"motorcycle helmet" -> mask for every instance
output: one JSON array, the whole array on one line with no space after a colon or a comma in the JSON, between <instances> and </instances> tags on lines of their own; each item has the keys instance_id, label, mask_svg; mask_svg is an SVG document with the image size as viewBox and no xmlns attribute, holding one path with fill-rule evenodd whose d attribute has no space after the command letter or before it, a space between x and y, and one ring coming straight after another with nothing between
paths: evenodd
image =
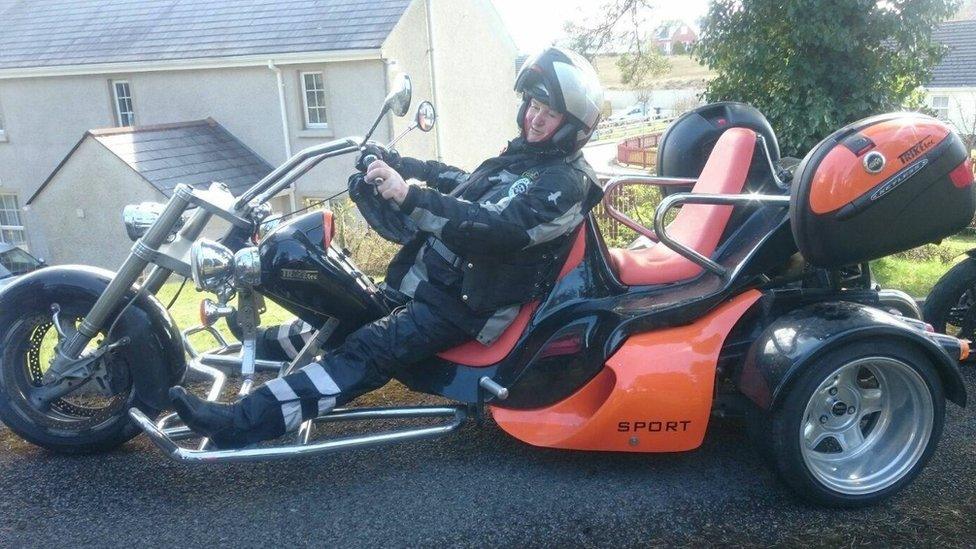
<instances>
[{"instance_id":1,"label":"motorcycle helmet","mask_svg":"<svg viewBox=\"0 0 976 549\"><path fill-rule=\"evenodd\" d=\"M600 119L603 100L603 91L595 71L589 62L578 54L562 48L550 47L526 61L518 73L514 89L524 97L516 121L524 137L523 121L530 102L533 98L564 114L567 118L551 138L551 142L560 150L568 154L580 150L592 136Z\"/></svg>"}]
</instances>

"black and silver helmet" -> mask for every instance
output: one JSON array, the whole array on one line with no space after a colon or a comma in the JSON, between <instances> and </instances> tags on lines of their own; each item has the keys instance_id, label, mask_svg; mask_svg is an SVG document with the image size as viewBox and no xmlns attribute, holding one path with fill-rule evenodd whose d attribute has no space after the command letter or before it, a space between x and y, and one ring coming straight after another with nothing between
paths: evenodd
<instances>
[{"instance_id":1,"label":"black and silver helmet","mask_svg":"<svg viewBox=\"0 0 976 549\"><path fill-rule=\"evenodd\" d=\"M600 119L603 102L603 91L596 73L591 64L579 54L562 48L550 47L527 60L520 70L515 83L515 91L522 94L523 102L517 117L517 123L521 130L530 99L534 98L565 114L567 120L551 138L553 144L568 153L577 151L584 146L595 130Z\"/></svg>"}]
</instances>

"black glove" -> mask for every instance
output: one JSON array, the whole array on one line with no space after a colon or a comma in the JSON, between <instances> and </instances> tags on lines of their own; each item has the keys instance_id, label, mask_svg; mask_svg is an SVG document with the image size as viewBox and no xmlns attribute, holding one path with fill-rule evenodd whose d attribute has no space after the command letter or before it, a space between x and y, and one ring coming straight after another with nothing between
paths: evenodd
<instances>
[{"instance_id":1,"label":"black glove","mask_svg":"<svg viewBox=\"0 0 976 549\"><path fill-rule=\"evenodd\" d=\"M382 237L392 242L404 244L413 239L418 231L416 223L406 215L394 207L392 203L376 193L375 187L365 181L364 173L356 172L349 177L349 195L369 225Z\"/></svg>"},{"instance_id":2,"label":"black glove","mask_svg":"<svg viewBox=\"0 0 976 549\"><path fill-rule=\"evenodd\" d=\"M401 162L400 154L394 149L387 149L379 143L369 141L363 148L356 162L356 169L364 173L367 171L370 162L366 161L371 157L382 160L393 169L399 171L398 167Z\"/></svg>"}]
</instances>

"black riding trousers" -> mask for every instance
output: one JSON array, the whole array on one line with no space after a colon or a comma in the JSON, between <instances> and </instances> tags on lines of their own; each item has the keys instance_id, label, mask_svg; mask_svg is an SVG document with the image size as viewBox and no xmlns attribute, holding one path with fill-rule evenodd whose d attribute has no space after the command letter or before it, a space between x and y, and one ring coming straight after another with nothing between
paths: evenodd
<instances>
[{"instance_id":1,"label":"black riding trousers","mask_svg":"<svg viewBox=\"0 0 976 549\"><path fill-rule=\"evenodd\" d=\"M254 442L276 437L296 429L303 421L315 418L365 393L383 386L402 369L471 339L470 335L423 302L414 300L395 310L387 316L364 326L349 335L341 345L317 361L303 367L286 376L271 380L237 403L235 417L236 426L252 433ZM294 359L312 333L312 327L299 321L288 325L268 328L260 336L258 350L262 358Z\"/></svg>"}]
</instances>

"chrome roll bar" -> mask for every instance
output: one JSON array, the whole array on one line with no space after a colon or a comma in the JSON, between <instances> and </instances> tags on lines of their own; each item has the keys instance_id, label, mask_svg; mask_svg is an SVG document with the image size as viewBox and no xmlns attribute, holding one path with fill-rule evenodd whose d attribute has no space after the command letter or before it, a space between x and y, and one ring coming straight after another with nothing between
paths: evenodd
<instances>
[{"instance_id":1,"label":"chrome roll bar","mask_svg":"<svg viewBox=\"0 0 976 549\"><path fill-rule=\"evenodd\" d=\"M654 226L661 243L672 249L684 257L724 279L732 270L728 269L690 248L674 240L667 234L664 220L667 213L673 208L681 204L725 205L745 205L761 203L779 205L785 208L789 206L790 197L777 195L729 194L679 193L667 197L659 204L655 211Z\"/></svg>"},{"instance_id":2,"label":"chrome roll bar","mask_svg":"<svg viewBox=\"0 0 976 549\"><path fill-rule=\"evenodd\" d=\"M608 201L604 200L604 207L609 215L635 232L672 249L684 257L719 277L727 278L734 269L728 269L709 258L675 240L668 235L665 220L666 216L671 209L682 204L731 205L769 204L789 207L790 197L783 195L732 194L677 193L663 198L655 212L652 230L638 223L612 206ZM697 179L642 176L624 176L610 180L605 187L605 196L623 186L638 184L660 186L680 186L685 187L696 184Z\"/></svg>"}]
</instances>

